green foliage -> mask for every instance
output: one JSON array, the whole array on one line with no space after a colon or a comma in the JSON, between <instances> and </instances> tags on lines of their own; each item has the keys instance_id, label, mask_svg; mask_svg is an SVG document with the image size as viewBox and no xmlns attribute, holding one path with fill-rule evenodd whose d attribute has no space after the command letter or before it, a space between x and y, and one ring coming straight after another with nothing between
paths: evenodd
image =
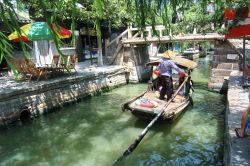
<instances>
[{"instance_id":1,"label":"green foliage","mask_svg":"<svg viewBox=\"0 0 250 166\"><path fill-rule=\"evenodd\" d=\"M211 23L214 23L216 30L221 33L225 33L227 31L221 28L221 26L224 21L223 18L225 7L235 7L250 6L250 0L215 0L215 14L209 15L206 12L207 5L209 1L207 0L128 0L56 0L52 1L48 0L19 0L29 8L31 18L35 19L44 19L51 27L52 23L57 24L57 20L71 20L71 30L74 30L76 26L76 21L93 24L98 32L98 36L100 39L101 33L100 29L102 21L108 21L112 26L117 28L128 24L129 23L133 23L142 30L148 25L153 25L153 33L156 34L154 26L158 24L164 24L167 28L165 34L173 34L192 33L193 29L196 27L199 33L205 33L211 31ZM4 0L0 2L0 22L5 26L8 31L17 31L19 38L21 38L21 34L20 27L17 16L13 7L9 0ZM0 61L2 61L3 57L12 57L12 47L4 33L0 31ZM184 19L180 22L173 23L173 19L179 11L184 11ZM61 42L57 35L53 33L53 39L56 43L56 47L59 48ZM22 47L26 56L29 60L30 56L26 50L25 43L21 42ZM230 22L228 27L235 25L241 19L237 19L233 22ZM75 44L75 39L73 35L72 44ZM24 7L20 2L18 6Z\"/></svg>"},{"instance_id":2,"label":"green foliage","mask_svg":"<svg viewBox=\"0 0 250 166\"><path fill-rule=\"evenodd\" d=\"M195 26L199 33L206 33L212 31L211 24L213 23L215 30L219 30L224 22L224 9L227 7L235 7L250 6L250 0L224 0L226 1L216 0L214 1L215 5L215 13L210 15L207 14L207 6L210 0L195 0L197 1L191 0L150 0L152 1L144 0L127 0L127 4L135 6L135 14L134 18L136 26L144 29L146 25L164 24L167 29L165 33L170 34L170 32L173 34L187 33L191 33ZM172 20L176 15L180 11L184 11L184 20L185 21L173 24ZM155 19L160 17L158 16L162 17L159 19Z\"/></svg>"},{"instance_id":3,"label":"green foliage","mask_svg":"<svg viewBox=\"0 0 250 166\"><path fill-rule=\"evenodd\" d=\"M130 12L127 13L125 0L57 0L55 4L55 2L48 2L50 1L46 2L52 5L47 5L47 8L50 8L57 17L58 19L63 20L72 20L74 17L74 21L77 21L88 22L92 24L96 23L96 18L99 18L100 21L106 20L110 20L113 27L118 27L124 24L124 20L129 20L130 18ZM36 19L45 17L43 10L41 10L40 0L22 0L29 6L31 17L36 20ZM71 14L74 13L74 16Z\"/></svg>"},{"instance_id":4,"label":"green foliage","mask_svg":"<svg viewBox=\"0 0 250 166\"><path fill-rule=\"evenodd\" d=\"M1 32L0 33L0 49L1 47L0 52L0 63L2 62L4 55L6 58L7 59L12 58L13 48L12 46L8 41L5 35Z\"/></svg>"},{"instance_id":5,"label":"green foliage","mask_svg":"<svg viewBox=\"0 0 250 166\"><path fill-rule=\"evenodd\" d=\"M5 14L0 15L0 21L8 30L12 31L16 30L18 35L19 39L21 39L21 33L20 28L15 11L11 3L7 0L3 0L3 2L0 2L0 12ZM18 74L15 68L11 63L11 59L13 58L13 48L10 42L6 36L3 32L0 32L0 63L4 57L7 61L7 62L13 71L15 76L16 76L17 78ZM29 55L26 50L25 44L22 41L21 44L22 48L25 52L26 57L29 57Z\"/></svg>"}]
</instances>

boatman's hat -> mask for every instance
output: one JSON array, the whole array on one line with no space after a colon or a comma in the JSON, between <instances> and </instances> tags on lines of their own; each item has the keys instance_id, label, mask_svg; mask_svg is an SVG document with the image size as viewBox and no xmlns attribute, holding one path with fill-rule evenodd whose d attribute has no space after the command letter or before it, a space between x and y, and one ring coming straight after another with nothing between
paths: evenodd
<instances>
[{"instance_id":1,"label":"boatman's hat","mask_svg":"<svg viewBox=\"0 0 250 166\"><path fill-rule=\"evenodd\" d=\"M170 59L174 57L176 54L176 53L170 50L168 50L164 52L163 55L164 58L170 58Z\"/></svg>"}]
</instances>

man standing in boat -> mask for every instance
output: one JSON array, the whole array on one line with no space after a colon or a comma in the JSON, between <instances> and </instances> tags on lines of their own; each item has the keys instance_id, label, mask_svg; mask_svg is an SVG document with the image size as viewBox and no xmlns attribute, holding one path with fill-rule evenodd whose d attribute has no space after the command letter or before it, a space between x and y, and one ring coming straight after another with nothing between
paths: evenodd
<instances>
[{"instance_id":1,"label":"man standing in boat","mask_svg":"<svg viewBox=\"0 0 250 166\"><path fill-rule=\"evenodd\" d=\"M160 61L159 66L160 74L161 72L160 79L160 83L161 81L162 88L160 92L160 99L163 100L166 93L167 95L167 101L170 100L173 93L173 88L172 73L172 69L175 69L180 75L182 72L182 75L187 76L187 74L183 71L185 70L180 69L171 59L171 57L175 56L175 53L169 50L165 52L164 53L162 58Z\"/></svg>"}]
</instances>

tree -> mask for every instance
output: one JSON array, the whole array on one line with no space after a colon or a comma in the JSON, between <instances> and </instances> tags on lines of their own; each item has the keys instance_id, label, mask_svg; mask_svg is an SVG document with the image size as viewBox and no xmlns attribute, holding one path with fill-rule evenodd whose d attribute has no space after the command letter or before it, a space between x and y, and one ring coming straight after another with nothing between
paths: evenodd
<instances>
[{"instance_id":1,"label":"tree","mask_svg":"<svg viewBox=\"0 0 250 166\"><path fill-rule=\"evenodd\" d=\"M208 22L215 22L216 28L220 27L223 19L223 12L225 7L231 7L250 6L250 0L215 0L215 12L214 16L206 16L206 8L209 0L140 0L52 0L20 0L29 7L32 18L38 19L42 19L48 22L50 25L59 19L64 20L72 20L71 29L74 30L76 20L83 21L88 21L93 23L97 31L99 42L101 38L100 23L104 20L108 21L115 27L132 22L143 30L148 25L153 25L153 31L154 29L154 25L159 24L164 24L168 29L170 34L170 30L174 33L186 33L191 31L193 26L200 27L200 32L206 33L207 29L205 25ZM2 0L0 3L0 13L5 13L0 16L1 23L10 31L16 30L21 37L20 26L18 22L17 16L13 7L9 0ZM4 56L11 57L12 53L12 48L6 36L3 32L0 32L1 39L0 40L0 63ZM178 11L184 11L184 20L181 22L175 23L173 18L177 15ZM59 39L54 34L54 39L58 48ZM25 52L25 43L21 42Z\"/></svg>"}]
</instances>

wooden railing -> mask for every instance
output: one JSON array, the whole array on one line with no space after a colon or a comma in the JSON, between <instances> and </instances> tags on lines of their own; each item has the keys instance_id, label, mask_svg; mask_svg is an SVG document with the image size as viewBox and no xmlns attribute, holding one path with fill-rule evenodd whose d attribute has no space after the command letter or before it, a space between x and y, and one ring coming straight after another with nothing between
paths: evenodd
<instances>
[{"instance_id":1,"label":"wooden railing","mask_svg":"<svg viewBox=\"0 0 250 166\"><path fill-rule=\"evenodd\" d=\"M146 37L153 37L153 28L152 26L149 26L145 27L145 28L142 32L140 29L136 28L128 27L128 39L135 38L139 36L140 34L140 38L144 38L144 37L144 35L146 31L147 36L145 36ZM159 31L157 32L158 36L158 37L162 37L163 35L163 31L166 29L165 26L161 25L157 25L154 27L155 31ZM133 32L135 31L135 33L133 36Z\"/></svg>"},{"instance_id":2,"label":"wooden railing","mask_svg":"<svg viewBox=\"0 0 250 166\"><path fill-rule=\"evenodd\" d=\"M121 33L121 34L111 41L112 42L107 43L106 47L108 47L115 42L116 42L117 45L121 40L123 36L127 33L128 33L128 29L125 30L125 31Z\"/></svg>"},{"instance_id":3,"label":"wooden railing","mask_svg":"<svg viewBox=\"0 0 250 166\"><path fill-rule=\"evenodd\" d=\"M204 41L219 40L223 40L225 39L224 35L220 35L217 33L197 34L195 33L191 34L187 34L183 35L183 34L176 35L172 35L171 32L167 34L163 32L166 32L166 27L163 25L157 25L154 27L154 31L155 29L157 35L154 35L153 32L153 28L152 26L148 26L143 29L143 30L136 28L131 27L131 26L127 28L128 34L128 38L124 40L120 41L124 44L144 44L150 42L159 42L163 43L174 42L183 42L188 41L186 42L195 41Z\"/></svg>"},{"instance_id":4,"label":"wooden railing","mask_svg":"<svg viewBox=\"0 0 250 166\"><path fill-rule=\"evenodd\" d=\"M128 28L114 39L111 41L106 43L106 55L110 55L112 52L112 59L110 63L113 63L115 58L117 57L120 52L124 47L128 47L132 44L136 45L137 44L158 43L180 42L186 42L203 41L224 40L225 38L224 36L217 33L198 34L192 34L182 35L184 34L176 35L166 34L166 27L163 25L157 25L154 27L154 31L155 29L157 35L156 36L153 32L153 28L152 26L148 26L143 29L135 28L131 27L133 26L128 26Z\"/></svg>"},{"instance_id":5,"label":"wooden railing","mask_svg":"<svg viewBox=\"0 0 250 166\"><path fill-rule=\"evenodd\" d=\"M139 35L139 38L144 38L143 34L145 34L137 28L132 28L132 26L129 26L127 29L114 39L106 44L106 46L107 48L111 46L111 45L115 43L115 44L119 44L119 41L120 43L122 39L126 34L126 39L128 39L137 38ZM163 31L165 30L165 26L161 25L157 25L156 27L155 25L155 30L158 31L159 31L159 37L162 37L163 35ZM147 26L144 31L145 33L146 31L148 35L145 37L152 37L152 30L153 32L152 26Z\"/></svg>"}]
</instances>

